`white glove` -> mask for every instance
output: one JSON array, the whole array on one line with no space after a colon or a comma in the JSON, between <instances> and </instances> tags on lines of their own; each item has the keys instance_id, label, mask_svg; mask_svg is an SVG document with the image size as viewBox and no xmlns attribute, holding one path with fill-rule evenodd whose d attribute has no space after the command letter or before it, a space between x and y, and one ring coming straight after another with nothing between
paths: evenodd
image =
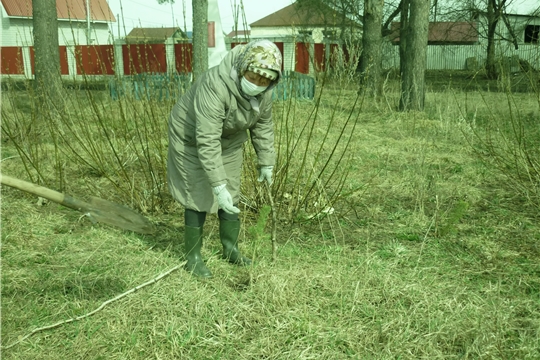
<instances>
[{"instance_id":1,"label":"white glove","mask_svg":"<svg viewBox=\"0 0 540 360\"><path fill-rule=\"evenodd\" d=\"M218 206L226 212L230 214L236 214L241 213L239 209L233 205L232 197L230 193L226 188L226 184L222 184L213 188L213 192L217 197L218 202Z\"/></svg>"},{"instance_id":2,"label":"white glove","mask_svg":"<svg viewBox=\"0 0 540 360\"><path fill-rule=\"evenodd\" d=\"M260 182L266 180L269 185L273 184L272 183L272 178L273 166L261 166L258 170L259 175L258 180Z\"/></svg>"}]
</instances>

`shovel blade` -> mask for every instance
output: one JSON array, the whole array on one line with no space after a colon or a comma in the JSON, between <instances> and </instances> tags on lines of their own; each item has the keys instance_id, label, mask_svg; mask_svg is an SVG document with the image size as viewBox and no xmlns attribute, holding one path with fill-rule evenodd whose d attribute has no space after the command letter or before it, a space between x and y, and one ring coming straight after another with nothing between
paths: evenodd
<instances>
[{"instance_id":1,"label":"shovel blade","mask_svg":"<svg viewBox=\"0 0 540 360\"><path fill-rule=\"evenodd\" d=\"M95 221L118 227L139 233L146 234L152 234L155 232L155 228L151 222L145 217L137 213L128 207L121 205L96 197L91 197L89 203L89 209L87 209L90 215Z\"/></svg>"}]
</instances>

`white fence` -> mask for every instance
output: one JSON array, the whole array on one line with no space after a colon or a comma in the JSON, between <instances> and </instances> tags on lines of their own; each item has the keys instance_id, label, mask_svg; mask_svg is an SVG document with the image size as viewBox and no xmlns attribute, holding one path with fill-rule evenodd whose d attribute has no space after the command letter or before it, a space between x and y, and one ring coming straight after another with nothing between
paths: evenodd
<instances>
[{"instance_id":1,"label":"white fence","mask_svg":"<svg viewBox=\"0 0 540 360\"><path fill-rule=\"evenodd\" d=\"M477 63L481 66L485 63L487 48L485 44L477 45L432 45L428 46L427 55L427 70L463 70L467 69L467 58L475 58ZM517 58L527 61L535 70L540 70L540 45L520 45L516 51L513 45L508 43L502 43L497 45L496 50L496 55L497 59L510 58ZM395 45L387 45L383 50L383 68L387 69L394 68L399 68L399 46ZM510 71L519 71L517 61L510 64Z\"/></svg>"}]
</instances>

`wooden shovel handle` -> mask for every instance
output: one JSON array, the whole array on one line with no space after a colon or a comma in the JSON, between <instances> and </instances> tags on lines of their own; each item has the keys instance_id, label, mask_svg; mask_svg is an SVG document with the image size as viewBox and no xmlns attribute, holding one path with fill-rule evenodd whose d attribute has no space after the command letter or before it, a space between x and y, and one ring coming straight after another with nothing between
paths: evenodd
<instances>
[{"instance_id":1,"label":"wooden shovel handle","mask_svg":"<svg viewBox=\"0 0 540 360\"><path fill-rule=\"evenodd\" d=\"M45 187L41 186L2 174L0 176L0 182L3 184L17 189L26 192L42 197L54 202L79 211L84 211L90 208L90 205L82 201L73 198L69 196Z\"/></svg>"}]
</instances>

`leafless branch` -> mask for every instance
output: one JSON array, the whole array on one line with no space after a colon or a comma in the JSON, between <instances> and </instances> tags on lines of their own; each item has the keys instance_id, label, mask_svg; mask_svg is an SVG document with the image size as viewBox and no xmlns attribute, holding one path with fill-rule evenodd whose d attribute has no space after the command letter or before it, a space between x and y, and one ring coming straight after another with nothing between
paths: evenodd
<instances>
[{"instance_id":1,"label":"leafless branch","mask_svg":"<svg viewBox=\"0 0 540 360\"><path fill-rule=\"evenodd\" d=\"M22 342L31 336L37 333L47 330L59 327L66 324L84 319L93 315L102 310L106 306L123 298L130 294L135 292L147 286L155 283L165 277L169 275L173 272L184 266L188 262L184 262L166 271L154 278L123 293L117 296L102 303L99 307L92 311L83 315L73 318L65 320L49 325L34 329L29 333L21 337L16 341L6 346L0 347L3 349L8 349Z\"/></svg>"}]
</instances>

